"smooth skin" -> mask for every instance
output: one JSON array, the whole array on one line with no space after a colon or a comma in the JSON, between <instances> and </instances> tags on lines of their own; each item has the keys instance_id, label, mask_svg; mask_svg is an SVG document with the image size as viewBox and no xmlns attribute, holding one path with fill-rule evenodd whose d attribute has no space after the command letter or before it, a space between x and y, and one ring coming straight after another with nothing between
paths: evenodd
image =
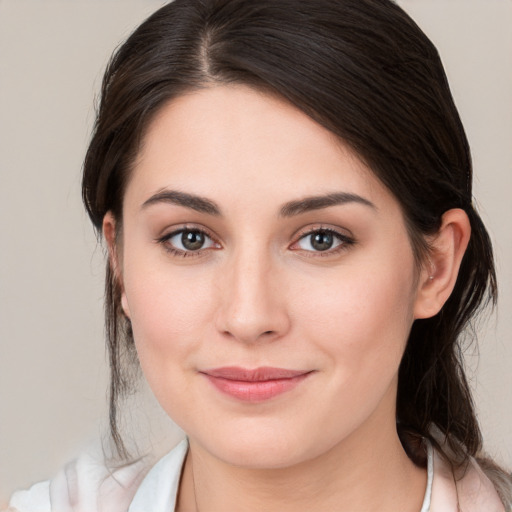
<instances>
[{"instance_id":1,"label":"smooth skin","mask_svg":"<svg viewBox=\"0 0 512 512\"><path fill-rule=\"evenodd\" d=\"M355 153L324 128L284 100L240 85L214 85L181 96L163 107L149 126L125 192L121 236L116 240L116 221L110 213L104 217L104 233L122 290L122 306L131 321L139 359L147 381L165 411L189 436L190 446L180 486L178 511L341 511L419 512L424 496L427 474L408 459L397 437L395 415L398 368L413 320L436 315L451 293L470 234L468 218L462 210L446 211L439 234L430 241L434 248L423 266L416 263L399 203ZM248 403L223 394L203 376L205 370L226 366L249 368L268 366L311 372L297 387L268 400Z\"/></svg>"}]
</instances>

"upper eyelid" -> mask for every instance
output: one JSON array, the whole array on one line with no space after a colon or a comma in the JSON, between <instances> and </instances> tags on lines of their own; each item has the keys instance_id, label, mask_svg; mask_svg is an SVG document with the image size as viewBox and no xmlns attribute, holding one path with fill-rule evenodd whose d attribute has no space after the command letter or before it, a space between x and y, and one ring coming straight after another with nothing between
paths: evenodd
<instances>
[{"instance_id":1,"label":"upper eyelid","mask_svg":"<svg viewBox=\"0 0 512 512\"><path fill-rule=\"evenodd\" d=\"M320 231L321 232L323 231L332 233L346 239L354 239L354 235L348 230L327 225L320 225L313 227L307 227L297 230L294 234L292 238L296 241L304 237Z\"/></svg>"},{"instance_id":2,"label":"upper eyelid","mask_svg":"<svg viewBox=\"0 0 512 512\"><path fill-rule=\"evenodd\" d=\"M164 230L163 234L157 237L158 240L167 239L171 238L176 235L185 231L196 231L202 233L218 243L218 238L208 229L204 227L190 224L187 224L182 226L174 228L174 226L168 230Z\"/></svg>"}]
</instances>

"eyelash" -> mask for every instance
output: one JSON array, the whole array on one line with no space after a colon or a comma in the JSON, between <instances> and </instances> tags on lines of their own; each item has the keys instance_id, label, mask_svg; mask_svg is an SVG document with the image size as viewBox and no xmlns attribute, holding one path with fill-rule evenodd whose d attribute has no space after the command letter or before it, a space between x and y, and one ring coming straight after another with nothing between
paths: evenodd
<instances>
[{"instance_id":1,"label":"eyelash","mask_svg":"<svg viewBox=\"0 0 512 512\"><path fill-rule=\"evenodd\" d=\"M338 246L324 251L312 251L304 250L303 253L308 257L325 257L337 255L341 252L346 251L349 247L354 245L357 242L351 237L334 229L320 226L316 228L307 230L307 231L300 233L297 239L292 245L293 246L298 244L302 240L317 234L329 234L339 241Z\"/></svg>"},{"instance_id":2,"label":"eyelash","mask_svg":"<svg viewBox=\"0 0 512 512\"><path fill-rule=\"evenodd\" d=\"M204 252L209 248L203 249L199 249L195 251L191 250L185 251L172 246L169 242L173 237L187 232L198 233L208 238L215 244L220 245L209 232L202 228L191 226L184 226L156 240L156 242L162 245L167 252L174 256L183 257L199 257L204 255Z\"/></svg>"},{"instance_id":3,"label":"eyelash","mask_svg":"<svg viewBox=\"0 0 512 512\"><path fill-rule=\"evenodd\" d=\"M354 239L338 231L331 228L318 227L302 233L290 247L296 245L302 240L319 233L330 234L340 242L334 249L330 249L323 251L312 251L304 250L308 257L323 257L332 256L346 250L357 242ZM161 237L155 241L162 245L166 251L174 256L185 257L196 257L203 256L206 251L211 248L184 251L170 245L169 240L178 235L187 232L198 233L210 239L215 244L220 245L210 233L202 228L185 226Z\"/></svg>"}]
</instances>

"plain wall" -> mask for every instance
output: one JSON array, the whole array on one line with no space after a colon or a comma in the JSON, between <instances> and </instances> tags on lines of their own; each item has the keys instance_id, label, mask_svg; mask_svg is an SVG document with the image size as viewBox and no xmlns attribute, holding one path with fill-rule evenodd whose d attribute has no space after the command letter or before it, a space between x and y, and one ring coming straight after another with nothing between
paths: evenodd
<instances>
[{"instance_id":1,"label":"plain wall","mask_svg":"<svg viewBox=\"0 0 512 512\"><path fill-rule=\"evenodd\" d=\"M164 2L152 0L67 0L0 0L0 505L14 489L51 477L66 461L105 432L107 373L103 343L102 297L103 291L103 251L97 243L80 201L80 167L94 118L93 102L105 64L112 50L139 22ZM475 166L475 195L495 244L501 297L497 314L481 327L480 360L473 353L467 361L475 371L472 382L488 451L512 467L511 408L512 318L512 200L512 2L505 0L403 0L399 3L412 15L440 49L472 147ZM178 434L147 393L137 401L138 413L129 418L144 435L152 431L154 445L170 444Z\"/></svg>"}]
</instances>

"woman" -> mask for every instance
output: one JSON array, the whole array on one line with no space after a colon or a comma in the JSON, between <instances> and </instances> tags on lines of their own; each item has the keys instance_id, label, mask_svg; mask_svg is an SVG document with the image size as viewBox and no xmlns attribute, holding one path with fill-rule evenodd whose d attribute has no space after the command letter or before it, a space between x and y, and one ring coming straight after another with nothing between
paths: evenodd
<instances>
[{"instance_id":1,"label":"woman","mask_svg":"<svg viewBox=\"0 0 512 512\"><path fill-rule=\"evenodd\" d=\"M472 205L471 164L468 145L435 48L406 14L393 3L373 0L176 0L147 19L118 51L106 72L95 130L84 164L83 195L89 215L108 246L106 313L111 370L111 429L120 457L128 458L117 427L117 400L131 386L130 369L139 362L150 387L169 416L181 426L189 438L150 470L141 463L128 464L112 474L81 459L55 480L13 497L11 507L21 510L106 510L155 511L262 510L501 511L510 506L510 478L489 461L480 460L481 437L459 354L459 336L479 307L497 296L492 251L487 232Z\"/></svg>"}]
</instances>

